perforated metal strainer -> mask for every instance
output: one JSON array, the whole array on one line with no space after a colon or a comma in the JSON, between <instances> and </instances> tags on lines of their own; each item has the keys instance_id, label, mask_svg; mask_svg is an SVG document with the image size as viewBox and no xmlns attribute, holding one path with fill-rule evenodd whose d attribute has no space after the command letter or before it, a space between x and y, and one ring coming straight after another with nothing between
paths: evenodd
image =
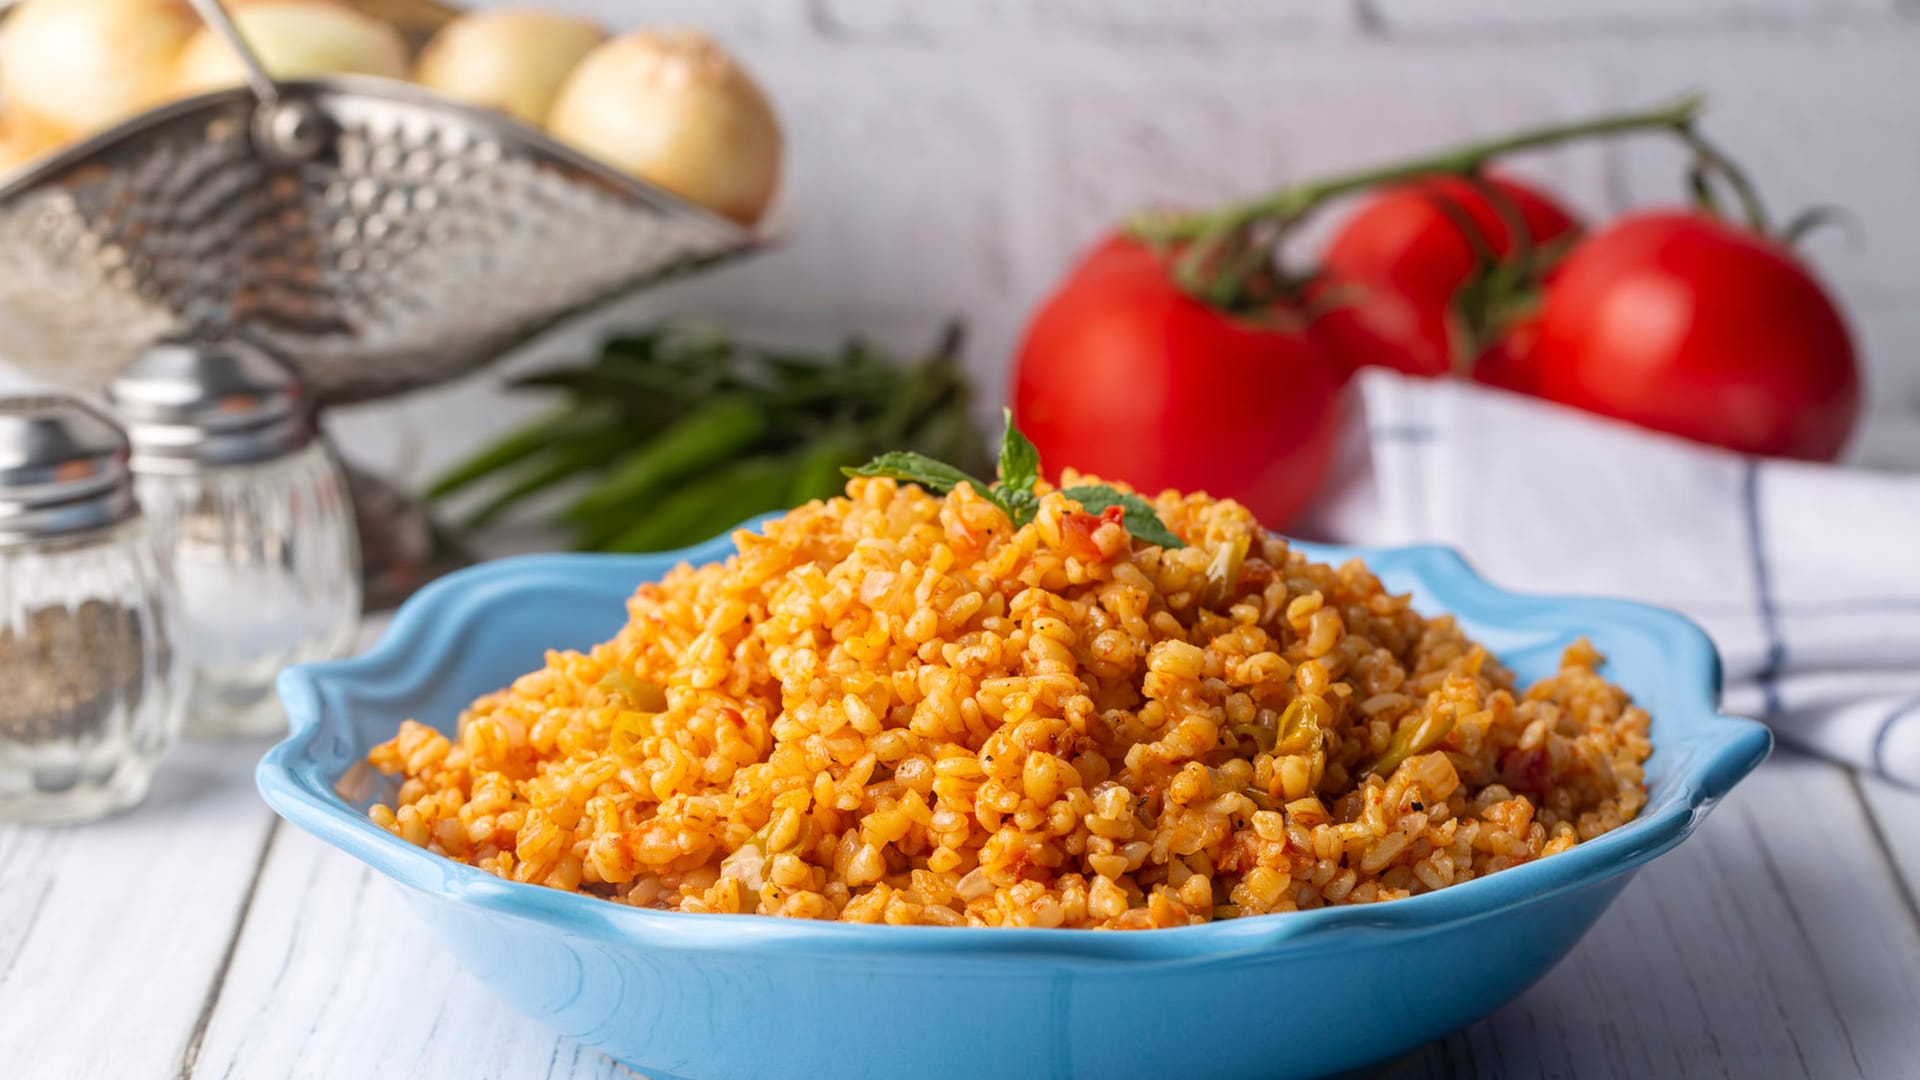
<instances>
[{"instance_id":1,"label":"perforated metal strainer","mask_svg":"<svg viewBox=\"0 0 1920 1080\"><path fill-rule=\"evenodd\" d=\"M0 360L68 389L94 393L155 342L220 344L237 340L269 350L291 364L319 405L364 401L443 381L474 369L565 317L663 280L756 249L755 233L607 166L505 115L465 106L405 83L352 77L276 84L248 51L218 0L192 0L209 25L227 37L249 67L249 84L156 108L0 180ZM371 604L385 605L458 560L438 544L420 506L392 484L348 467ZM455 13L431 0L354 0L355 7L392 22L417 44Z\"/></svg>"},{"instance_id":2,"label":"perforated metal strainer","mask_svg":"<svg viewBox=\"0 0 1920 1080\"><path fill-rule=\"evenodd\" d=\"M276 84L259 74L252 84L160 107L58 153L0 184L0 356L31 373L74 389L96 391L146 345L163 338L238 336L281 354L325 404L364 400L436 382L469 371L563 316L668 277L753 249L750 231L600 163L505 115L460 105L402 82L347 78ZM223 24L217 3L195 0L216 29Z\"/></svg>"}]
</instances>

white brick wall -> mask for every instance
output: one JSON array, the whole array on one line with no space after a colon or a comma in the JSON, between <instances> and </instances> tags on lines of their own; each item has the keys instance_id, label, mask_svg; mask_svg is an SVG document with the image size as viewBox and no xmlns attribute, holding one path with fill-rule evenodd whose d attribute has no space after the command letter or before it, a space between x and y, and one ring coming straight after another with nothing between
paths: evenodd
<instances>
[{"instance_id":1,"label":"white brick wall","mask_svg":"<svg viewBox=\"0 0 1920 1080\"><path fill-rule=\"evenodd\" d=\"M644 300L635 311L706 308L772 333L828 340L856 329L907 348L925 339L948 312L965 313L975 330L971 360L991 404L1026 315L1080 248L1123 214L1154 203L1211 201L1516 125L1644 103L1702 88L1714 99L1707 130L1750 166L1779 214L1816 201L1845 207L1861 221L1860 244L1827 233L1808 245L1823 273L1841 290L1868 358L1876 417L1868 457L1895 461L1914 447L1920 411L1920 4L1903 0L846 0L598 2L598 13L623 22L691 21L719 32L754 64L780 104L792 134L791 244L758 262ZM1544 178L1592 216L1681 195L1680 161L1660 140L1644 138L1518 159L1515 169ZM475 389L444 403L464 416L493 402ZM453 451L444 438L427 448L431 460Z\"/></svg>"},{"instance_id":2,"label":"white brick wall","mask_svg":"<svg viewBox=\"0 0 1920 1080\"><path fill-rule=\"evenodd\" d=\"M928 339L948 314L965 314L975 328L971 360L991 404L1025 317L1075 252L1117 217L1155 201L1207 201L1543 119L1647 103L1698 87L1714 98L1707 130L1750 166L1778 213L1816 202L1845 206L1861 222L1861 243L1823 234L1809 246L1824 275L1840 289L1866 351L1874 391L1876 460L1920 461L1920 381L1920 0L547 0L624 25L687 23L706 26L741 52L768 85L790 130L790 243L760 260L643 298L623 318L670 310L712 310L768 334L828 341L856 330L907 348ZM462 386L341 418L359 445L413 441L418 475L467 449L496 419L525 407L502 399L487 374ZM1679 196L1681 177L1671 151L1645 139L1523 159L1516 168L1545 178L1591 215Z\"/></svg>"},{"instance_id":3,"label":"white brick wall","mask_svg":"<svg viewBox=\"0 0 1920 1080\"><path fill-rule=\"evenodd\" d=\"M1477 32L1491 29L1590 28L1647 27L1655 30L1689 24L1713 26L1745 21L1794 22L1852 16L1884 16L1895 12L1902 0L1602 0L1576 3L1565 0L1371 0L1370 7L1389 30L1453 29Z\"/></svg>"}]
</instances>

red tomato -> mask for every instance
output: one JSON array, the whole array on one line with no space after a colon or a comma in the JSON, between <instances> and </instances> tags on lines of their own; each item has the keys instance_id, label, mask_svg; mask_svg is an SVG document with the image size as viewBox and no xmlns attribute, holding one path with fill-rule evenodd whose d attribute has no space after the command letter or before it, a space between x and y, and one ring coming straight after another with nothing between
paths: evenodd
<instances>
[{"instance_id":1,"label":"red tomato","mask_svg":"<svg viewBox=\"0 0 1920 1080\"><path fill-rule=\"evenodd\" d=\"M1629 214L1584 241L1561 265L1546 290L1531 358L1545 398L1749 454L1830 461L1842 449L1857 417L1861 389L1853 347L1843 319L1824 289L1791 254L1758 235L1685 210Z\"/></svg>"},{"instance_id":2,"label":"red tomato","mask_svg":"<svg viewBox=\"0 0 1920 1080\"><path fill-rule=\"evenodd\" d=\"M1322 257L1327 276L1323 294L1333 307L1315 322L1315 335L1347 367L1382 366L1418 375L1439 376L1452 370L1459 345L1454 325L1454 299L1478 268L1474 245L1448 209L1449 204L1467 216L1497 258L1513 254L1515 246L1500 209L1473 184L1458 177L1432 177L1386 189L1371 198L1341 226ZM1513 204L1535 246L1577 230L1577 219L1546 194L1506 177L1492 177L1487 183Z\"/></svg>"},{"instance_id":3,"label":"red tomato","mask_svg":"<svg viewBox=\"0 0 1920 1080\"><path fill-rule=\"evenodd\" d=\"M1333 362L1300 332L1229 315L1184 295L1154 252L1131 240L1111 237L1093 250L1042 307L1030 325L1013 373L1015 421L1036 445L1051 476L1068 467L1130 484L1150 495L1168 487L1238 500L1269 527L1282 528L1311 497L1327 469L1337 425L1335 407L1339 381Z\"/></svg>"},{"instance_id":4,"label":"red tomato","mask_svg":"<svg viewBox=\"0 0 1920 1080\"><path fill-rule=\"evenodd\" d=\"M1538 377L1534 352L1538 337L1539 323L1537 314L1518 318L1506 328L1501 337L1485 350L1474 364L1472 375L1473 381L1518 393L1537 396L1539 392Z\"/></svg>"}]
</instances>

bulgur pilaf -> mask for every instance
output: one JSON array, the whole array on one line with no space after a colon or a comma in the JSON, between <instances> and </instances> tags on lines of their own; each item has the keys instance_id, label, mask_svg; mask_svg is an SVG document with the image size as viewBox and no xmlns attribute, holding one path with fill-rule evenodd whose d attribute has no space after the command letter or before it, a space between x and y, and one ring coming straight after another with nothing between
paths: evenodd
<instances>
[{"instance_id":1,"label":"bulgur pilaf","mask_svg":"<svg viewBox=\"0 0 1920 1080\"><path fill-rule=\"evenodd\" d=\"M910 924L1138 928L1408 897L1560 852L1629 821L1644 805L1649 716L1594 671L1600 657L1583 641L1567 649L1559 673L1526 689L1449 617L1424 618L1355 560L1337 568L1310 562L1232 502L1163 493L1154 507L1186 547L1157 548L1131 537L1116 510L1095 516L1044 484L1033 523L1016 528L1000 508L964 484L943 497L888 479L853 479L844 498L808 504L737 538L740 552L719 565L677 568L628 600L629 624L590 652L549 652L546 664L461 714L456 741L414 720L369 755L372 765L402 777L396 808L374 806L372 820L413 843L501 876L649 908Z\"/></svg>"}]
</instances>

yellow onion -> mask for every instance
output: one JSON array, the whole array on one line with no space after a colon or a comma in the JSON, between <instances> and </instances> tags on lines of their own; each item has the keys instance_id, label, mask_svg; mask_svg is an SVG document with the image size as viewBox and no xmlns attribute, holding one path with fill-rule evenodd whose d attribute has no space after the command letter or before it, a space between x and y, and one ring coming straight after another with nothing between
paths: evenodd
<instances>
[{"instance_id":1,"label":"yellow onion","mask_svg":"<svg viewBox=\"0 0 1920 1080\"><path fill-rule=\"evenodd\" d=\"M28 163L57 149L66 141L60 131L22 109L10 108L0 113L0 178Z\"/></svg>"},{"instance_id":2,"label":"yellow onion","mask_svg":"<svg viewBox=\"0 0 1920 1080\"><path fill-rule=\"evenodd\" d=\"M462 101L500 110L534 126L543 123L564 81L580 60L607 38L605 32L592 21L542 11L502 10L466 14L450 22L429 42L416 63L414 78L422 85Z\"/></svg>"},{"instance_id":3,"label":"yellow onion","mask_svg":"<svg viewBox=\"0 0 1920 1080\"><path fill-rule=\"evenodd\" d=\"M0 28L0 93L11 107L23 108L70 137L84 135L112 125L163 101L168 96L179 52L198 24L186 5L170 0L23 0Z\"/></svg>"},{"instance_id":4,"label":"yellow onion","mask_svg":"<svg viewBox=\"0 0 1920 1080\"><path fill-rule=\"evenodd\" d=\"M635 32L605 43L588 55L566 81L547 121L550 133L594 156L746 225L757 220L774 194L779 178L782 143L778 122L764 93L727 53L697 31Z\"/></svg>"},{"instance_id":5,"label":"yellow onion","mask_svg":"<svg viewBox=\"0 0 1920 1080\"><path fill-rule=\"evenodd\" d=\"M406 41L393 26L330 0L258 0L235 8L232 15L243 36L272 76L281 79L297 79L339 74L362 74L404 79L407 65ZM180 59L175 86L179 94L194 94L242 83L246 73L240 57L210 28L202 28L187 44Z\"/></svg>"}]
</instances>

